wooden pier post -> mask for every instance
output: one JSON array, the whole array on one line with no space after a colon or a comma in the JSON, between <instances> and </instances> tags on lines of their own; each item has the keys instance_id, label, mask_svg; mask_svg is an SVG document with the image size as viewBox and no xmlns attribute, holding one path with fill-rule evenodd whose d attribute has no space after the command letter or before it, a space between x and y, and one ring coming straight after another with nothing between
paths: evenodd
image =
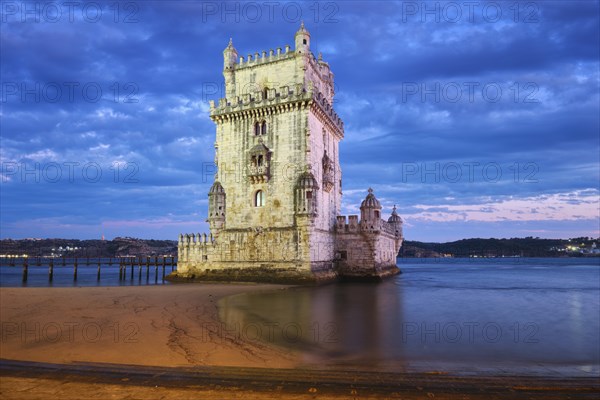
<instances>
[{"instance_id":1,"label":"wooden pier post","mask_svg":"<svg viewBox=\"0 0 600 400\"><path fill-rule=\"evenodd\" d=\"M149 270L150 262L150 258L148 255L146 258L146 279L148 282L149 278Z\"/></svg>"},{"instance_id":2,"label":"wooden pier post","mask_svg":"<svg viewBox=\"0 0 600 400\"><path fill-rule=\"evenodd\" d=\"M76 257L74 260L74 268L73 275L74 281L77 281L78 267L78 260Z\"/></svg>"},{"instance_id":3,"label":"wooden pier post","mask_svg":"<svg viewBox=\"0 0 600 400\"><path fill-rule=\"evenodd\" d=\"M54 264L54 260L53 257L50 261L49 266L49 281L52 282L53 280L53 272Z\"/></svg>"},{"instance_id":4,"label":"wooden pier post","mask_svg":"<svg viewBox=\"0 0 600 400\"><path fill-rule=\"evenodd\" d=\"M163 282L165 278L165 274L166 262L165 257L163 257L162 260L162 278Z\"/></svg>"},{"instance_id":5,"label":"wooden pier post","mask_svg":"<svg viewBox=\"0 0 600 400\"><path fill-rule=\"evenodd\" d=\"M142 276L142 266L141 257L138 257L139 272L139 276L138 278L141 282Z\"/></svg>"},{"instance_id":6,"label":"wooden pier post","mask_svg":"<svg viewBox=\"0 0 600 400\"><path fill-rule=\"evenodd\" d=\"M174 258L172 255L171 260L171 272L175 271L174 270Z\"/></svg>"},{"instance_id":7,"label":"wooden pier post","mask_svg":"<svg viewBox=\"0 0 600 400\"><path fill-rule=\"evenodd\" d=\"M131 266L131 280L135 279L134 278L134 258L132 257L130 257L130 261L129 259Z\"/></svg>"},{"instance_id":8,"label":"wooden pier post","mask_svg":"<svg viewBox=\"0 0 600 400\"><path fill-rule=\"evenodd\" d=\"M100 281L101 273L101 260L102 259L98 258L97 275L97 280Z\"/></svg>"},{"instance_id":9,"label":"wooden pier post","mask_svg":"<svg viewBox=\"0 0 600 400\"><path fill-rule=\"evenodd\" d=\"M22 279L23 283L27 282L28 274L28 262L27 258L24 258L23 269L23 274Z\"/></svg>"},{"instance_id":10,"label":"wooden pier post","mask_svg":"<svg viewBox=\"0 0 600 400\"><path fill-rule=\"evenodd\" d=\"M119 281L123 280L123 265L122 260L119 260Z\"/></svg>"}]
</instances>

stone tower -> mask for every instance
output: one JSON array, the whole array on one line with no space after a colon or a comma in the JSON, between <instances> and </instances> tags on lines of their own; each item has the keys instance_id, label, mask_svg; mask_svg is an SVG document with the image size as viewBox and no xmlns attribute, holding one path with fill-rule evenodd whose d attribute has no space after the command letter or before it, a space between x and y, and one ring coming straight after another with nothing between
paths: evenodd
<instances>
[{"instance_id":1,"label":"stone tower","mask_svg":"<svg viewBox=\"0 0 600 400\"><path fill-rule=\"evenodd\" d=\"M328 64L314 56L310 49L310 34L302 24L296 34L294 51L288 46L240 57L231 40L223 52L224 61L223 70L226 97L210 104L210 117L216 123L215 160L217 172L209 194L208 221L212 235L188 234L180 236L178 276L212 280L230 280L308 282L336 279L339 274L337 266L341 251L337 236L344 234L338 229L342 190L339 157L339 142L344 136L343 123L333 109L333 75ZM361 227L371 226L370 232L376 231L380 221L381 206L371 191L363 204L369 204L361 218Z\"/></svg>"}]
</instances>

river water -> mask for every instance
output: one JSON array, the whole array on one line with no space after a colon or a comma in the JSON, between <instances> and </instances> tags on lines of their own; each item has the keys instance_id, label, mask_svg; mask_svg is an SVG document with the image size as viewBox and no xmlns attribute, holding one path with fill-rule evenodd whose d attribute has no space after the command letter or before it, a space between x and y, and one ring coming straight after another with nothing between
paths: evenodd
<instances>
[{"instance_id":1,"label":"river water","mask_svg":"<svg viewBox=\"0 0 600 400\"><path fill-rule=\"evenodd\" d=\"M472 373L487 371L494 373L575 376L598 376L600 360L600 258L533 259L515 258L506 259L398 259L402 274L381 283L349 283L242 294L223 299L218 303L224 333L248 340L256 340L299 352L306 366L341 368L364 368L394 371L424 371Z\"/></svg>"},{"instance_id":2,"label":"river water","mask_svg":"<svg viewBox=\"0 0 600 400\"><path fill-rule=\"evenodd\" d=\"M573 376L599 376L600 369L600 258L507 258L475 259L397 259L403 273L380 283L342 283L313 287L298 287L241 294L219 300L219 316L222 322L221 334L272 345L298 353L306 367L372 369L392 371L444 371L458 373L531 374ZM119 266L103 263L101 277L98 282L96 265L80 266L77 281L73 280L72 266L56 266L53 282L48 282L48 268L30 265L28 281L22 284L22 267L0 266L0 286L129 286L169 284L162 280L162 270L135 267L133 278L129 267L125 279L119 280Z\"/></svg>"}]
</instances>

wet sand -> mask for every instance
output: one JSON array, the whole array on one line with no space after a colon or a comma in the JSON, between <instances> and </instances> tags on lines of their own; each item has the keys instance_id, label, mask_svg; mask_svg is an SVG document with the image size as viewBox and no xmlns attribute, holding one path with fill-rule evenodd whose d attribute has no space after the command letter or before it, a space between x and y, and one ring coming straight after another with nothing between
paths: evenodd
<instances>
[{"instance_id":1,"label":"wet sand","mask_svg":"<svg viewBox=\"0 0 600 400\"><path fill-rule=\"evenodd\" d=\"M337 371L322 364L319 371L302 369L302 353L242 338L234 332L222 331L216 301L228 296L246 292L269 290L286 290L286 286L250 284L183 284L155 287L40 288L0 288L1 345L0 350L0 397L13 399L56 398L220 398L275 398L294 399L323 398L436 398L459 399L542 398L593 398L599 391L598 380L549 377L458 377L442 374L398 374L374 371Z\"/></svg>"},{"instance_id":2,"label":"wet sand","mask_svg":"<svg viewBox=\"0 0 600 400\"><path fill-rule=\"evenodd\" d=\"M91 362L153 366L194 366L198 365L289 368L295 365L295 356L291 351L268 347L257 341L242 341L233 334L223 335L219 323L216 302L222 297L249 291L280 290L286 286L268 285L215 285L182 284L157 287L40 288L0 288L1 344L0 357L5 359L55 363Z\"/></svg>"}]
</instances>

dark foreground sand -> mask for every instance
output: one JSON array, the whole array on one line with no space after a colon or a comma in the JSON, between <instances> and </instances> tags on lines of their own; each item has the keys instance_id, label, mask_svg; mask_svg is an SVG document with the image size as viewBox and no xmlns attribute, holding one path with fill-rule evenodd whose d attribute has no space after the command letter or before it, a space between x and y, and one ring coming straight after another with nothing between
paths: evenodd
<instances>
[{"instance_id":1,"label":"dark foreground sand","mask_svg":"<svg viewBox=\"0 0 600 400\"><path fill-rule=\"evenodd\" d=\"M548 399L571 398L593 398L599 394L599 380L589 378L459 377L431 374L396 374L374 371L367 372L299 369L303 357L294 351L240 339L220 331L216 302L223 297L249 291L270 290L285 290L286 286L264 285L183 284L164 286L76 288L0 288L1 345L0 350L0 399L72 398L217 399L240 398L248 399L265 398L306 399L311 398L498 399L531 398Z\"/></svg>"}]
</instances>

